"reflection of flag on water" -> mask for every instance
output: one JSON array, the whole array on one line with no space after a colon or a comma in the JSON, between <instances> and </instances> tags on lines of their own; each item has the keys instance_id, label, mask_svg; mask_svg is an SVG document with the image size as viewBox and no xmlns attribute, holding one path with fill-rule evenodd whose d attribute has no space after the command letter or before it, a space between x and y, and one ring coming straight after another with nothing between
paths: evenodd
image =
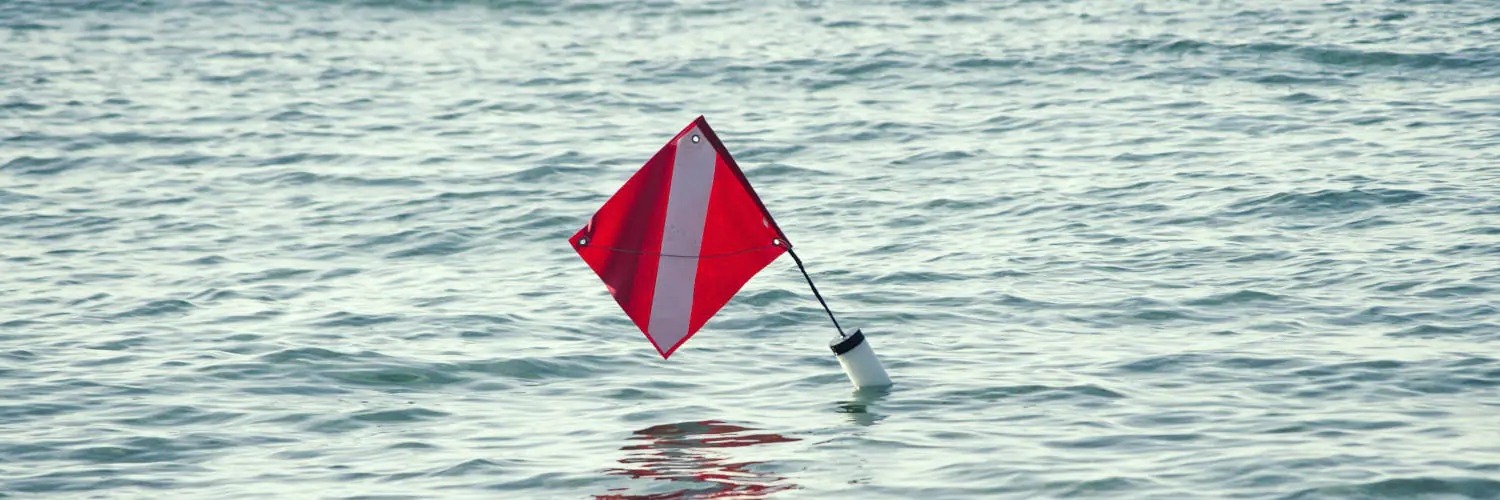
<instances>
[{"instance_id":1,"label":"reflection of flag on water","mask_svg":"<svg viewBox=\"0 0 1500 500\"><path fill-rule=\"evenodd\" d=\"M717 136L701 115L662 147L594 215L570 240L575 249L606 285L612 296L666 359L722 308L755 274L791 248L789 243Z\"/></svg>"},{"instance_id":2,"label":"reflection of flag on water","mask_svg":"<svg viewBox=\"0 0 1500 500\"><path fill-rule=\"evenodd\" d=\"M785 483L783 477L753 470L760 462L735 462L719 455L713 449L798 441L798 439L767 433L754 433L755 429L727 424L717 421L703 421L661 425L637 431L632 438L644 443L622 447L631 453L619 461L627 467L610 469L605 473L639 479L647 479L685 483L672 491L639 495L613 494L595 496L596 500L657 500L687 498L760 498L775 492L793 489L795 485Z\"/></svg>"}]
</instances>

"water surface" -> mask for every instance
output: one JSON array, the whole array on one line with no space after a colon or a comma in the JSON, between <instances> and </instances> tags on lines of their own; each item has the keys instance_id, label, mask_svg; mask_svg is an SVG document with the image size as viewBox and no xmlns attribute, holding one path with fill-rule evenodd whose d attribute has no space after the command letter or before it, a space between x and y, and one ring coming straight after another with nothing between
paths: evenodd
<instances>
[{"instance_id":1,"label":"water surface","mask_svg":"<svg viewBox=\"0 0 1500 500\"><path fill-rule=\"evenodd\" d=\"M25 1L0 3L0 398L0 496L78 498L1300 498L1500 498L1500 169L1500 8L1481 1L1154 2L911 1L638 2L162 0L147 2ZM888 391L855 393L825 346L833 331L788 258L772 264L668 362L661 359L564 240L669 137L701 113L714 125L808 265L842 322L865 331L899 385Z\"/></svg>"}]
</instances>

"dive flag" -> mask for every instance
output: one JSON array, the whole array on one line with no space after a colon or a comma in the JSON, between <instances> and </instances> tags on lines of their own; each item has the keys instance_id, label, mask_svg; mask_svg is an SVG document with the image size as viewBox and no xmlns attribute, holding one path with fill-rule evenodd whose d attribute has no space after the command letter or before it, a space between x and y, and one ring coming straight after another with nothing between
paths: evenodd
<instances>
[{"instance_id":1,"label":"dive flag","mask_svg":"<svg viewBox=\"0 0 1500 500\"><path fill-rule=\"evenodd\" d=\"M587 224L569 239L574 248L605 284L614 299L666 359L721 309L754 275L792 247L704 117L700 116L664 145L591 218Z\"/></svg>"}]
</instances>

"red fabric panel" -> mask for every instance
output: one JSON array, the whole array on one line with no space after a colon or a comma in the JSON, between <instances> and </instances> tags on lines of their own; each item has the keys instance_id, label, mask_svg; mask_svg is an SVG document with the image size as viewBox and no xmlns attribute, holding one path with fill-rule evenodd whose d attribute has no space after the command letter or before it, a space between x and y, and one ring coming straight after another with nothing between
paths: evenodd
<instances>
[{"instance_id":1,"label":"red fabric panel","mask_svg":"<svg viewBox=\"0 0 1500 500\"><path fill-rule=\"evenodd\" d=\"M675 153L675 144L668 143L625 183L599 210L591 219L589 224L576 233L570 240L574 248L605 284L619 305L644 333L647 329L655 283L671 175L671 166ZM587 245L578 244L582 238L588 238ZM628 250L629 252L612 251L608 248Z\"/></svg>"},{"instance_id":2,"label":"red fabric panel","mask_svg":"<svg viewBox=\"0 0 1500 500\"><path fill-rule=\"evenodd\" d=\"M731 254L727 256L703 258L699 262L689 331L696 331L716 313L756 274L786 251L780 246L770 246L779 236L766 219L752 196L735 177L731 168L721 155L716 164L715 180L710 198L700 254L708 256ZM758 248L752 252L736 253Z\"/></svg>"}]
</instances>

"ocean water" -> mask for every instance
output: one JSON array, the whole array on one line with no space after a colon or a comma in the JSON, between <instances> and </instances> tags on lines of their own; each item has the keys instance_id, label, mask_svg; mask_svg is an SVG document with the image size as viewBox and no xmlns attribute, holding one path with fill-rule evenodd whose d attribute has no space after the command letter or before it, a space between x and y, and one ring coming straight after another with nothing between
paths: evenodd
<instances>
[{"instance_id":1,"label":"ocean water","mask_svg":"<svg viewBox=\"0 0 1500 500\"><path fill-rule=\"evenodd\" d=\"M741 498L1500 499L1500 9L1494 2L1417 0L1221 1L1026 0L827 1L4 0L0 13L0 498ZM794 244L843 324L864 330L898 385L886 391L854 391L825 345L835 332L787 256L769 266L670 360L662 360L564 240L667 139L700 114L713 124Z\"/></svg>"}]
</instances>

